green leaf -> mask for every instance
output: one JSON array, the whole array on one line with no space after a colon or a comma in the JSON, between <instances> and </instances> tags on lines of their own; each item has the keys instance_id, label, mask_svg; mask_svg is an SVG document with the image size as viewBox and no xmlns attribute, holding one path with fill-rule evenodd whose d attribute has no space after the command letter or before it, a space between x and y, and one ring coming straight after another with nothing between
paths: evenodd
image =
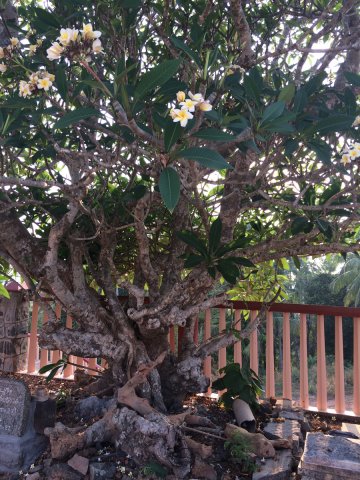
<instances>
[{"instance_id":1,"label":"green leaf","mask_svg":"<svg viewBox=\"0 0 360 480\"><path fill-rule=\"evenodd\" d=\"M279 101L283 101L286 103L290 103L293 99L296 91L295 84L291 83L287 85L280 91L278 98Z\"/></svg>"},{"instance_id":2,"label":"green leaf","mask_svg":"<svg viewBox=\"0 0 360 480\"><path fill-rule=\"evenodd\" d=\"M222 131L215 128L208 128L200 130L191 136L211 141L220 142L227 142L234 141L236 137L235 136Z\"/></svg>"},{"instance_id":3,"label":"green leaf","mask_svg":"<svg viewBox=\"0 0 360 480\"><path fill-rule=\"evenodd\" d=\"M299 271L301 267L301 263L300 260L297 256L293 255L295 256L292 256L293 261L295 266Z\"/></svg>"},{"instance_id":4,"label":"green leaf","mask_svg":"<svg viewBox=\"0 0 360 480\"><path fill-rule=\"evenodd\" d=\"M309 233L311 230L312 223L305 217L296 217L293 221L290 228L293 235L295 235L302 232Z\"/></svg>"},{"instance_id":5,"label":"green leaf","mask_svg":"<svg viewBox=\"0 0 360 480\"><path fill-rule=\"evenodd\" d=\"M54 124L54 129L61 129L66 128L75 123L93 116L99 117L102 114L94 108L82 107L75 110L71 111L67 113Z\"/></svg>"},{"instance_id":6,"label":"green leaf","mask_svg":"<svg viewBox=\"0 0 360 480\"><path fill-rule=\"evenodd\" d=\"M142 0L120 0L119 3L119 4L122 8L127 9L134 8L132 9L140 8L142 4Z\"/></svg>"},{"instance_id":7,"label":"green leaf","mask_svg":"<svg viewBox=\"0 0 360 480\"><path fill-rule=\"evenodd\" d=\"M159 181L159 187L160 193L165 204L169 211L172 213L176 206L178 202L180 194L180 180L177 172L171 167L166 167L161 173Z\"/></svg>"},{"instance_id":8,"label":"green leaf","mask_svg":"<svg viewBox=\"0 0 360 480\"><path fill-rule=\"evenodd\" d=\"M148 92L162 85L175 75L182 61L180 58L175 60L167 60L158 65L152 69L141 77L137 86L135 90L135 96L140 99Z\"/></svg>"},{"instance_id":9,"label":"green leaf","mask_svg":"<svg viewBox=\"0 0 360 480\"><path fill-rule=\"evenodd\" d=\"M4 102L0 103L0 108L28 108L32 109L36 106L36 102L34 99L30 99L19 97L14 97L10 98Z\"/></svg>"},{"instance_id":10,"label":"green leaf","mask_svg":"<svg viewBox=\"0 0 360 480\"><path fill-rule=\"evenodd\" d=\"M167 122L167 124L164 131L164 138L165 152L169 152L171 148L177 141L180 137L183 131L183 129L178 121L177 123L171 122Z\"/></svg>"},{"instance_id":11,"label":"green leaf","mask_svg":"<svg viewBox=\"0 0 360 480\"><path fill-rule=\"evenodd\" d=\"M59 28L61 27L61 24L57 17L52 13L47 10L37 7L33 9L36 13L38 19L45 24L52 27Z\"/></svg>"},{"instance_id":12,"label":"green leaf","mask_svg":"<svg viewBox=\"0 0 360 480\"><path fill-rule=\"evenodd\" d=\"M170 38L171 42L173 43L175 47L187 54L192 60L194 60L197 65L201 68L202 68L202 63L200 58L199 55L186 45L183 40L179 38L174 35L173 34Z\"/></svg>"},{"instance_id":13,"label":"green leaf","mask_svg":"<svg viewBox=\"0 0 360 480\"><path fill-rule=\"evenodd\" d=\"M240 274L239 268L237 266L232 260L228 259L223 259L218 262L217 267L218 270L222 275L225 280L231 284L235 284Z\"/></svg>"},{"instance_id":14,"label":"green leaf","mask_svg":"<svg viewBox=\"0 0 360 480\"><path fill-rule=\"evenodd\" d=\"M209 235L209 249L210 253L212 253L216 251L216 250L220 245L221 236L222 232L222 223L220 218L217 218L212 224L210 228Z\"/></svg>"},{"instance_id":15,"label":"green leaf","mask_svg":"<svg viewBox=\"0 0 360 480\"><path fill-rule=\"evenodd\" d=\"M308 147L316 153L318 159L324 163L328 165L331 165L331 159L332 151L330 146L324 142L320 141L314 141L308 142Z\"/></svg>"},{"instance_id":16,"label":"green leaf","mask_svg":"<svg viewBox=\"0 0 360 480\"><path fill-rule=\"evenodd\" d=\"M197 266L203 262L204 262L204 257L200 255L193 254L189 254L184 263L184 267L187 268L192 268Z\"/></svg>"},{"instance_id":17,"label":"green leaf","mask_svg":"<svg viewBox=\"0 0 360 480\"><path fill-rule=\"evenodd\" d=\"M0 296L4 297L8 299L10 299L10 295L8 291L2 283L0 283Z\"/></svg>"},{"instance_id":18,"label":"green leaf","mask_svg":"<svg viewBox=\"0 0 360 480\"><path fill-rule=\"evenodd\" d=\"M360 75L356 73L352 72L344 72L344 75L347 81L351 84L358 87L360 86Z\"/></svg>"},{"instance_id":19,"label":"green leaf","mask_svg":"<svg viewBox=\"0 0 360 480\"><path fill-rule=\"evenodd\" d=\"M179 157L195 161L204 166L205 167L216 170L228 169L232 168L219 153L213 150L207 148L193 147L180 151L178 154Z\"/></svg>"},{"instance_id":20,"label":"green leaf","mask_svg":"<svg viewBox=\"0 0 360 480\"><path fill-rule=\"evenodd\" d=\"M333 231L331 225L327 220L321 219L316 219L315 222L319 229L321 233L325 236L328 241L331 241L333 235Z\"/></svg>"},{"instance_id":21,"label":"green leaf","mask_svg":"<svg viewBox=\"0 0 360 480\"><path fill-rule=\"evenodd\" d=\"M64 359L59 359L57 362L46 365L40 368L39 371L40 374L43 374L57 367L60 367L65 364Z\"/></svg>"},{"instance_id":22,"label":"green leaf","mask_svg":"<svg viewBox=\"0 0 360 480\"><path fill-rule=\"evenodd\" d=\"M180 239L199 252L202 256L207 258L208 256L208 252L207 247L204 241L200 239L193 233L189 231L184 231L180 232L175 233Z\"/></svg>"},{"instance_id":23,"label":"green leaf","mask_svg":"<svg viewBox=\"0 0 360 480\"><path fill-rule=\"evenodd\" d=\"M239 265L252 268L256 268L256 266L253 262L248 259L244 257L240 257L236 256L237 257L227 257L227 259L228 259Z\"/></svg>"},{"instance_id":24,"label":"green leaf","mask_svg":"<svg viewBox=\"0 0 360 480\"><path fill-rule=\"evenodd\" d=\"M285 107L285 102L283 101L278 101L266 107L262 118L260 124L268 123L272 121L281 116L284 111Z\"/></svg>"},{"instance_id":25,"label":"green leaf","mask_svg":"<svg viewBox=\"0 0 360 480\"><path fill-rule=\"evenodd\" d=\"M67 81L65 71L65 66L60 64L59 66L58 64L55 74L55 83L60 95L64 101L67 101L68 91Z\"/></svg>"},{"instance_id":26,"label":"green leaf","mask_svg":"<svg viewBox=\"0 0 360 480\"><path fill-rule=\"evenodd\" d=\"M319 121L316 126L316 130L321 134L325 134L329 133L346 131L346 130L350 129L354 119L353 116L340 114L336 114L320 120Z\"/></svg>"}]
</instances>

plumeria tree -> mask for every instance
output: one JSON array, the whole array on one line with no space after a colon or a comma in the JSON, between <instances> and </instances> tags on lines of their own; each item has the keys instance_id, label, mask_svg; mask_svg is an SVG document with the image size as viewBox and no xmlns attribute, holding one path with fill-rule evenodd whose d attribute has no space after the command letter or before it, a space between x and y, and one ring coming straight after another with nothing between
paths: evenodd
<instances>
[{"instance_id":1,"label":"plumeria tree","mask_svg":"<svg viewBox=\"0 0 360 480\"><path fill-rule=\"evenodd\" d=\"M180 428L168 413L178 408L187 392L204 392L210 383L201 370L204 357L238 340L232 329L203 344L194 344L192 331L197 313L226 301L229 286L256 274L255 265L292 256L297 264L298 257L333 252L355 252L358 248L360 150L356 98L360 90L357 0L224 1L101 0L18 1L16 6L2 0L0 36L1 207L0 254L25 280L35 297L44 292L56 299L76 322L77 328L68 330L52 311L40 335L41 346L79 356L106 358L110 382L115 384L118 403L80 438L85 444L102 438L117 442L140 463L156 459L172 470L177 478L187 478L192 460ZM169 351L168 334L170 326L186 327L181 352L176 356ZM117 286L128 293L125 301L117 297Z\"/></svg>"}]
</instances>

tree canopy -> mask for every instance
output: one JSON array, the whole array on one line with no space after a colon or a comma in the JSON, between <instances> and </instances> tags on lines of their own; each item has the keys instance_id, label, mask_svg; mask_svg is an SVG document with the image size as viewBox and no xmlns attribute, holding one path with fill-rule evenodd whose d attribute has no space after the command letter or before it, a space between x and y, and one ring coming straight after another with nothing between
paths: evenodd
<instances>
[{"instance_id":1,"label":"tree canopy","mask_svg":"<svg viewBox=\"0 0 360 480\"><path fill-rule=\"evenodd\" d=\"M141 0L66 0L47 2L20 0L16 11L10 2L1 1L0 56L0 163L1 207L0 256L22 275L35 294L46 290L78 321L79 330L69 331L49 311L50 321L42 333L42 345L74 354L106 357L117 384L124 385L142 363L153 361L148 390L142 393L157 409L164 411L181 391L206 390L208 383L201 371L202 359L213 350L237 340L230 331L204 346L196 346L187 333L180 358L169 360L167 334L170 325L186 326L190 333L195 314L226 299L227 286L256 273L256 264L292 257L297 265L299 256L358 251L359 209L360 120L356 99L360 88L357 1L241 1ZM126 304L122 304L115 293L118 286L130 293ZM214 297L208 294L221 278L227 281ZM161 373L161 361L167 367L166 376Z\"/></svg>"}]
</instances>

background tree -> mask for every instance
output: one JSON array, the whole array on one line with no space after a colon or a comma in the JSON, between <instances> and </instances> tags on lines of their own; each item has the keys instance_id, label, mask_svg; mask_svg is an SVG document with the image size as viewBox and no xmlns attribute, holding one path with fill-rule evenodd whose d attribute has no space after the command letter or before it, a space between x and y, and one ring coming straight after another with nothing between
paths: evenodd
<instances>
[{"instance_id":1,"label":"background tree","mask_svg":"<svg viewBox=\"0 0 360 480\"><path fill-rule=\"evenodd\" d=\"M181 431L165 413L177 407L186 392L205 391L209 383L201 371L204 357L237 340L231 329L202 345L194 345L191 334L196 313L226 300L225 292L209 295L221 275L231 284L243 275L243 268L271 260L333 252L357 251L356 229L359 221L359 141L356 95L359 88L358 12L356 0L330 1L214 2L210 1L124 0L65 0L49 2L42 9L37 1L19 1L17 24L10 3L2 2L2 36L7 35L6 47L1 50L0 124L1 132L0 182L0 255L20 273L37 296L41 290L51 294L75 320L79 329L69 331L49 309L49 321L40 334L41 347L81 356L106 358L121 407L114 407L81 437L86 444L100 438L116 441L138 462L156 459L171 469L177 478L185 478L190 470L190 455ZM186 326L182 350L176 358L170 353L167 338L170 325ZM125 305L116 297L116 286L127 289L129 296Z\"/></svg>"}]
</instances>

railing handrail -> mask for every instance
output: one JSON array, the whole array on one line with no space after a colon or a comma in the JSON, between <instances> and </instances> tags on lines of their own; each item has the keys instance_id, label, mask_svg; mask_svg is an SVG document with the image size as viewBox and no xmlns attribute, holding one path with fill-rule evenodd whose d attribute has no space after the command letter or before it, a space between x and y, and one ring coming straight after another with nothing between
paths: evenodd
<instances>
[{"instance_id":1,"label":"railing handrail","mask_svg":"<svg viewBox=\"0 0 360 480\"><path fill-rule=\"evenodd\" d=\"M353 318L360 317L360 308L352 307L336 306L312 304L305 304L277 303L271 303L268 310L274 312L298 313L322 315L327 315L347 317ZM259 310L263 307L263 302L251 301L229 301L228 305L218 305L214 308L232 308L240 310L249 310L253 311Z\"/></svg>"}]
</instances>

